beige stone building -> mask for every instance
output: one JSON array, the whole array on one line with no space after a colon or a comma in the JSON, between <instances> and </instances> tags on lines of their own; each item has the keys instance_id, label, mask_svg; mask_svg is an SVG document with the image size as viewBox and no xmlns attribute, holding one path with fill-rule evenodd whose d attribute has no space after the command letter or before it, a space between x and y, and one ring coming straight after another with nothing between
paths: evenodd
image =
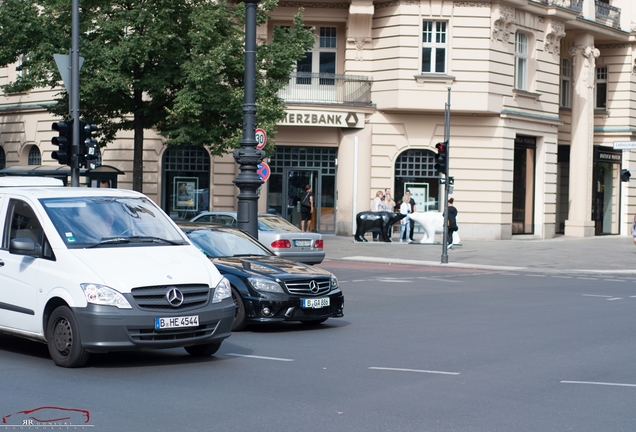
<instances>
[{"instance_id":1,"label":"beige stone building","mask_svg":"<svg viewBox=\"0 0 636 432\"><path fill-rule=\"evenodd\" d=\"M620 180L621 169L636 168L635 151L614 149L614 142L632 143L636 129L636 6L633 0L512 0L490 1L414 0L282 1L273 13L271 21L257 30L258 40L268 40L274 26L290 25L293 14L303 6L306 24L315 27L316 42L281 93L289 108L279 125L275 154L267 161L272 174L262 187L258 209L278 212L296 224L300 218L296 206L303 185L312 183L316 197L315 227L322 232L351 236L356 212L368 210L377 190L391 188L398 199L408 187L416 198L418 211L443 209L444 192L435 169L435 144L444 140L444 109L450 100L450 174L454 179L453 190L462 239L510 239L514 234L548 238L561 234L581 237L606 234L631 235L631 222L636 209L636 188ZM211 157L203 148L166 148L158 135L146 132L144 191L175 217L186 218L202 209L235 210L237 190L232 182L239 170L231 156ZM4 95L0 101L0 166L52 164L51 119L40 106L51 101L51 91L34 91L27 94ZM118 185L128 189L132 184L132 136L123 135L103 151L103 162L125 172ZM184 211L176 206L177 187L185 182L197 198L194 208ZM14 79L15 68L0 70L0 82Z\"/></svg>"}]
</instances>

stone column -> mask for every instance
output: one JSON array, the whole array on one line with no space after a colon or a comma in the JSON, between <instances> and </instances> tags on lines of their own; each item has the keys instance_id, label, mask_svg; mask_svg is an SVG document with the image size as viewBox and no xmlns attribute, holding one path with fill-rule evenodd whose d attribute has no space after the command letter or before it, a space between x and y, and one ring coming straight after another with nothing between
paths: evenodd
<instances>
[{"instance_id":1,"label":"stone column","mask_svg":"<svg viewBox=\"0 0 636 432\"><path fill-rule=\"evenodd\" d=\"M595 235L594 223L591 219L592 205L592 187L594 107L595 60L599 55L599 51L594 46L594 37L590 34L578 34L575 39L575 46L571 48L569 52L573 59L573 82L572 115L570 152L569 201L568 218L565 222L565 236L586 237Z\"/></svg>"}]
</instances>

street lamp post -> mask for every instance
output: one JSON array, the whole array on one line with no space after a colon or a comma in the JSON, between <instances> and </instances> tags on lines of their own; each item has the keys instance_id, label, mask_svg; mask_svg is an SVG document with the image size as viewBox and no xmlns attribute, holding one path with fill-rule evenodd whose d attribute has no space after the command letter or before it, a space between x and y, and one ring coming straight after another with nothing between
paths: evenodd
<instances>
[{"instance_id":1,"label":"street lamp post","mask_svg":"<svg viewBox=\"0 0 636 432\"><path fill-rule=\"evenodd\" d=\"M258 189L263 183L257 172L257 165L261 162L265 155L264 151L256 149L255 128L256 105L255 100L256 58L256 32L257 24L256 19L257 7L259 0L245 0L246 15L245 28L245 62L244 83L243 132L240 149L235 150L233 154L234 159L240 166L240 172L233 182L239 189L237 213L238 228L243 229L256 238L258 238L257 216L258 212Z\"/></svg>"}]
</instances>

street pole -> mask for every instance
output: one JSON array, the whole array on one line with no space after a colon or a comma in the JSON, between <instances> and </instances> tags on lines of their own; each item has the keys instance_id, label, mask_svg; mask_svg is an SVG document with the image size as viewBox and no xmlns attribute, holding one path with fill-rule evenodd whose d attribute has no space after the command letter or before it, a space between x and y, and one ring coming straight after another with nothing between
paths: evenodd
<instances>
[{"instance_id":1,"label":"street pole","mask_svg":"<svg viewBox=\"0 0 636 432\"><path fill-rule=\"evenodd\" d=\"M442 234L443 236L442 243L443 247L441 259L441 263L448 263L448 244L447 240L448 232L448 209L449 187L449 172L450 150L450 86L448 89L448 102L446 103L444 117L444 140L446 143L446 153L447 155L444 187L445 191L444 195L443 230Z\"/></svg>"},{"instance_id":2,"label":"street pole","mask_svg":"<svg viewBox=\"0 0 636 432\"><path fill-rule=\"evenodd\" d=\"M264 158L265 152L256 148L255 127L256 106L255 100L256 60L256 32L257 24L256 20L258 0L245 0L246 17L245 26L245 62L244 83L243 132L240 149L235 150L233 154L234 159L240 166L240 173L232 182L239 188L237 214L238 228L242 229L258 239L257 217L258 211L258 189L263 183L257 172L257 166Z\"/></svg>"},{"instance_id":3,"label":"street pole","mask_svg":"<svg viewBox=\"0 0 636 432\"><path fill-rule=\"evenodd\" d=\"M79 89L80 89L79 76L79 0L72 0L72 37L71 60L71 89L69 97L69 102L72 121L73 119L73 130L71 148L71 187L79 187L79 170L80 126L80 102Z\"/></svg>"}]
</instances>

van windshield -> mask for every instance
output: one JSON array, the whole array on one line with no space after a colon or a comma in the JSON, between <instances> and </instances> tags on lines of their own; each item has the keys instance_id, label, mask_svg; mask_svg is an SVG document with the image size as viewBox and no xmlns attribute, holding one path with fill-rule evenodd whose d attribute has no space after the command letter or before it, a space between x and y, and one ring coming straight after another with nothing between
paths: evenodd
<instances>
[{"instance_id":1,"label":"van windshield","mask_svg":"<svg viewBox=\"0 0 636 432\"><path fill-rule=\"evenodd\" d=\"M174 227L166 215L149 200L144 198L83 197L48 198L40 200L50 219L61 237L69 248L80 248L139 244L152 245L187 244L180 231Z\"/></svg>"}]
</instances>

